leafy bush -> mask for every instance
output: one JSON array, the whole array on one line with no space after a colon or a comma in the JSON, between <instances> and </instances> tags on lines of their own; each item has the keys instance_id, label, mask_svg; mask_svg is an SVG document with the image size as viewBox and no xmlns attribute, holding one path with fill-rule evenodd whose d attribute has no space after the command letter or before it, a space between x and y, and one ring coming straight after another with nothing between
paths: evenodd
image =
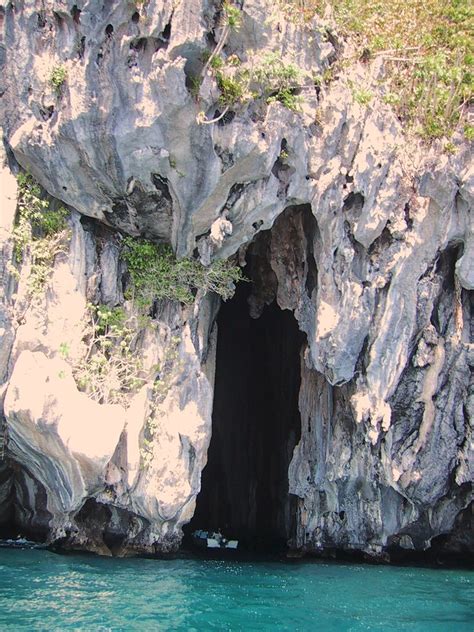
<instances>
[{"instance_id":1,"label":"leafy bush","mask_svg":"<svg viewBox=\"0 0 474 632\"><path fill-rule=\"evenodd\" d=\"M62 87L65 82L67 78L67 70L62 66L57 66L53 68L50 77L50 84L53 88L58 96L61 94Z\"/></svg>"},{"instance_id":2,"label":"leafy bush","mask_svg":"<svg viewBox=\"0 0 474 632\"><path fill-rule=\"evenodd\" d=\"M86 327L83 339L87 347L86 355L73 365L73 374L80 389L85 391L92 399L105 404L120 404L126 407L130 402L130 397L153 377L158 367L153 367L148 371L144 370L142 360L135 352L135 346L140 330L133 319L129 317L121 307L110 308L105 305L97 305L89 304L89 321ZM59 351L64 356L64 342Z\"/></svg>"},{"instance_id":3,"label":"leafy bush","mask_svg":"<svg viewBox=\"0 0 474 632\"><path fill-rule=\"evenodd\" d=\"M73 374L79 388L100 404L118 404L126 408L130 405L132 397L145 385L150 385L150 411L145 426L145 436L143 454L144 459L150 458L149 450L156 428L155 414L158 406L165 398L171 386L173 367L180 366L177 362L180 338L175 336L171 338L164 350L161 364L145 367L141 356L137 352L137 343L142 334L143 328L134 316L129 314L121 307L88 304L89 319L84 332L83 341L86 346L86 352L82 358L73 362L70 357L68 343L61 343L59 350L60 356L72 364ZM150 320L145 325L150 326Z\"/></svg>"},{"instance_id":4,"label":"leafy bush","mask_svg":"<svg viewBox=\"0 0 474 632\"><path fill-rule=\"evenodd\" d=\"M369 104L373 97L372 93L370 91L363 89L355 89L355 87L352 91L353 97L356 102L363 106L367 106Z\"/></svg>"},{"instance_id":5,"label":"leafy bush","mask_svg":"<svg viewBox=\"0 0 474 632\"><path fill-rule=\"evenodd\" d=\"M271 53L264 56L262 60L252 69L248 68L239 68L235 61L235 56L229 58L228 63L224 63L221 57L214 57L210 66L215 72L216 81L221 93L220 101L223 106L230 107L239 103L244 103L251 99L265 99L269 103L277 101L289 109L298 110L301 98L296 94L302 86L303 74L301 70L293 64L285 62L276 53Z\"/></svg>"},{"instance_id":6,"label":"leafy bush","mask_svg":"<svg viewBox=\"0 0 474 632\"><path fill-rule=\"evenodd\" d=\"M472 125L466 124L464 128L464 133L467 140L471 142L472 141L474 141L474 126Z\"/></svg>"},{"instance_id":7,"label":"leafy bush","mask_svg":"<svg viewBox=\"0 0 474 632\"><path fill-rule=\"evenodd\" d=\"M301 97L297 96L292 89L288 88L283 88L275 95L268 97L267 103L271 103L277 101L281 103L285 107L290 110L297 111L300 107L301 101Z\"/></svg>"},{"instance_id":8,"label":"leafy bush","mask_svg":"<svg viewBox=\"0 0 474 632\"><path fill-rule=\"evenodd\" d=\"M285 62L275 53L269 53L263 57L262 61L255 69L253 75L253 80L258 84L263 96L268 101L279 101L286 107L293 110L297 109L299 104L299 99L294 92L300 88L303 76L301 70L293 64Z\"/></svg>"},{"instance_id":9,"label":"leafy bush","mask_svg":"<svg viewBox=\"0 0 474 632\"><path fill-rule=\"evenodd\" d=\"M194 294L197 290L212 291L218 294L225 300L233 295L235 284L242 279L241 269L237 266L232 266L228 261L217 261L207 267L194 259L177 259L169 246L155 244L149 241L126 237L123 242L122 256L127 265L131 280L128 296L136 301L142 308L150 306L154 300L159 299L177 300L183 303L191 303L194 299Z\"/></svg>"},{"instance_id":10,"label":"leafy bush","mask_svg":"<svg viewBox=\"0 0 474 632\"><path fill-rule=\"evenodd\" d=\"M63 206L53 210L50 206L49 201L43 198L41 189L30 174L20 173L17 178L18 186L18 204L16 224L13 231L14 251L16 262L21 263L27 254L31 259L31 272L28 284L31 294L37 294L42 291L50 275L55 255L65 251L65 241L68 236L67 223L68 212Z\"/></svg>"},{"instance_id":11,"label":"leafy bush","mask_svg":"<svg viewBox=\"0 0 474 632\"><path fill-rule=\"evenodd\" d=\"M241 23L241 12L239 8L231 4L231 2L225 2L223 6L224 14L224 21L227 26L232 30L239 30Z\"/></svg>"},{"instance_id":12,"label":"leafy bush","mask_svg":"<svg viewBox=\"0 0 474 632\"><path fill-rule=\"evenodd\" d=\"M249 82L244 81L244 77L241 73L235 76L226 75L222 72L218 72L216 75L217 84L221 92L220 103L224 106L231 106L236 103L243 100L246 89L245 83Z\"/></svg>"},{"instance_id":13,"label":"leafy bush","mask_svg":"<svg viewBox=\"0 0 474 632\"><path fill-rule=\"evenodd\" d=\"M211 57L209 56L208 55L209 65L211 69L216 71L220 69L224 66L224 62L222 58L219 55Z\"/></svg>"}]
</instances>

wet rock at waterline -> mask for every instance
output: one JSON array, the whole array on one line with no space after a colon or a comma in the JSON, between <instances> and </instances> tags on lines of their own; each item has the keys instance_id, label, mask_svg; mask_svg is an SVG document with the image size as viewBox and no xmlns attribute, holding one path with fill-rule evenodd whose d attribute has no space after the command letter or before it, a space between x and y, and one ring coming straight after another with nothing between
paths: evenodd
<instances>
[{"instance_id":1,"label":"wet rock at waterline","mask_svg":"<svg viewBox=\"0 0 474 632\"><path fill-rule=\"evenodd\" d=\"M119 555L173 551L180 546L184 525L206 519L244 539L275 539L301 551L358 550L378 556L394 549L421 551L440 545L445 551L473 552L468 530L473 481L472 398L473 176L465 144L450 156L406 137L393 111L378 97L375 70L355 62L327 86L305 90L300 112L259 100L240 106L214 124L202 124L201 111L210 119L221 112L218 91L209 75L203 80L198 103L191 82L201 71L211 35L219 37L216 5L206 2L153 2L139 9L116 1L104 6L92 0L78 7L46 2L40 13L33 2L6 6L1 14L7 51L3 71L2 221L1 225L0 390L3 412L0 428L6 449L0 464L0 526L40 535L63 546ZM222 308L215 293L196 290L192 303L162 298L142 314L137 311L122 250L124 234L170 244L179 257L200 257L203 264L230 258L244 267L251 282ZM17 189L14 175L23 168L39 182L53 209L66 204L69 233L54 255L43 291L32 295L30 279L35 273L31 256L15 267L12 235ZM281 20L279 28L263 18L269 3L246 1L240 29L228 39L226 53L251 64L250 56L276 51L297 62L303 73L324 73L338 57L338 47L315 30L313 38L301 37L300 26ZM118 341L92 313L90 303L127 317L121 331L134 357L120 357L105 377L98 356ZM276 337L236 358L218 347L246 347L251 326L237 327L246 316ZM352 98L353 82L372 83L375 96L368 108ZM60 67L67 73L58 90L51 85L51 72ZM274 411L277 389L283 399L278 411ZM232 378L232 364L239 364L238 377Z\"/></svg>"}]
</instances>

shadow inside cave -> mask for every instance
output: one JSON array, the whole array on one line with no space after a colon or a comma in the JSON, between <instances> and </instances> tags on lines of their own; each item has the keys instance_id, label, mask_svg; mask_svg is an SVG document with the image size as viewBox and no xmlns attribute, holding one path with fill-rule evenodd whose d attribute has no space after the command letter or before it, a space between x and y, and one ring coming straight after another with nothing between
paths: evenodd
<instances>
[{"instance_id":1,"label":"shadow inside cave","mask_svg":"<svg viewBox=\"0 0 474 632\"><path fill-rule=\"evenodd\" d=\"M300 438L301 426L298 402L300 383L300 353L305 337L299 330L296 319L290 310L281 310L275 301L265 307L261 316L255 320L250 316L248 301L252 291L252 283L241 282L238 286L234 297L222 305L217 319L218 329L215 388L212 424L212 437L208 454L208 462L202 473L201 489L192 521L185 528L184 547L189 546L194 529L221 530L226 537L239 539L239 550L259 552L274 552L284 549L295 528L295 498L288 493L288 469L295 446Z\"/></svg>"}]
</instances>

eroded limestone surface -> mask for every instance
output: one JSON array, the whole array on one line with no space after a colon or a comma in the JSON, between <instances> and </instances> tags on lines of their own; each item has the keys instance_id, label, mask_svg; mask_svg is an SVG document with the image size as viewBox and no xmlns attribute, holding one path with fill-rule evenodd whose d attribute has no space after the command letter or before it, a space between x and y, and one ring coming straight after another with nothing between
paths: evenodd
<instances>
[{"instance_id":1,"label":"eroded limestone surface","mask_svg":"<svg viewBox=\"0 0 474 632\"><path fill-rule=\"evenodd\" d=\"M245 66L270 51L299 66L305 78L301 111L290 111L277 102L254 101L235 108L217 124L199 124L200 111L210 119L222 111L214 78L206 75L197 100L192 81L203 68L202 56L220 36L218 3L205 0L122 3L47 1L4 4L0 9L3 36L1 93L4 143L1 222L0 392L9 433L8 468L0 470L0 510L14 497L18 524L73 546L118 554L175 549L181 540L181 527L192 518L211 435L217 298L198 294L194 305L162 304L155 314L154 329L142 332L138 349L150 366L165 358L171 342L177 349L167 364L167 390L158 407L150 407L152 385L144 386L127 406L97 404L79 391L59 347L66 341L72 358L83 356L83 328L87 301L124 304L118 232L170 242L179 256L198 254L204 262L236 255L243 264L257 234L272 229L261 250L261 272L255 276L249 310L257 318L266 302L292 310L307 341L301 351L301 435L289 468L289 492L297 497L297 529L290 546L316 552L327 547L360 549L377 555L390 545L424 550L436 537L466 523L456 518L472 501L473 462L472 309L474 234L472 216L474 177L467 147L455 139L456 153L448 156L405 135L394 113L383 103L377 63L344 65L330 84L314 85L313 76L322 74L340 56L342 44L321 24L298 25L284 19L271 1L246 0L241 27L228 38L223 55L237 55ZM26 292L28 266L24 265L18 282L9 270L16 187L12 174L20 167L30 172L50 195L68 205L72 235L68 252L57 257L50 285L44 296L31 303ZM353 99L353 85L369 86L375 96L367 106ZM50 84L51 71L61 65L68 75L58 94ZM151 414L156 420L151 448L144 445Z\"/></svg>"}]
</instances>

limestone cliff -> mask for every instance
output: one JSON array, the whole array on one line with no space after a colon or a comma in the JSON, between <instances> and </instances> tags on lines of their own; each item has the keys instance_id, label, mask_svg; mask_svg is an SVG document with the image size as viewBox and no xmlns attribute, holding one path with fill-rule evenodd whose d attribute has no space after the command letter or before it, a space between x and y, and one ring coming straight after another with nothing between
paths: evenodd
<instances>
[{"instance_id":1,"label":"limestone cliff","mask_svg":"<svg viewBox=\"0 0 474 632\"><path fill-rule=\"evenodd\" d=\"M3 158L0 278L2 282L0 375L8 458L0 462L0 520L72 547L122 554L176 550L184 527L192 518L211 439L219 298L199 290L192 305L160 300L153 308L151 327L137 323L134 351L151 377L126 401L102 404L80 391L72 367L87 356L88 303L133 309L123 296L128 274L120 255L123 234L171 244L178 257L199 257L203 263L234 257L251 278L247 300L249 314L257 320L270 303L293 313L299 327L299 427L287 461L287 499L278 520L292 547L303 550L356 549L377 555L391 547L425 550L441 535L467 550L473 476L472 293L474 286L473 172L466 142L455 136L456 152L448 155L406 133L389 105L383 103L378 62L340 65L331 83L317 81L344 53L329 21L298 24L285 19L273 2L245 0L238 28L224 37L221 4L212 0L124 2L45 0L40 4L26 0L0 6L4 154ZM17 191L14 175L21 169L33 175L53 202L68 206L70 239L56 257L45 291L31 299L28 258L17 275L12 272L12 237ZM258 61L273 55L299 69L301 104L293 110L277 99L254 97L231 106L223 102L218 82L203 60L222 41L225 60L234 59L251 74ZM353 85L370 85L374 95L369 104L355 99Z\"/></svg>"}]
</instances>

